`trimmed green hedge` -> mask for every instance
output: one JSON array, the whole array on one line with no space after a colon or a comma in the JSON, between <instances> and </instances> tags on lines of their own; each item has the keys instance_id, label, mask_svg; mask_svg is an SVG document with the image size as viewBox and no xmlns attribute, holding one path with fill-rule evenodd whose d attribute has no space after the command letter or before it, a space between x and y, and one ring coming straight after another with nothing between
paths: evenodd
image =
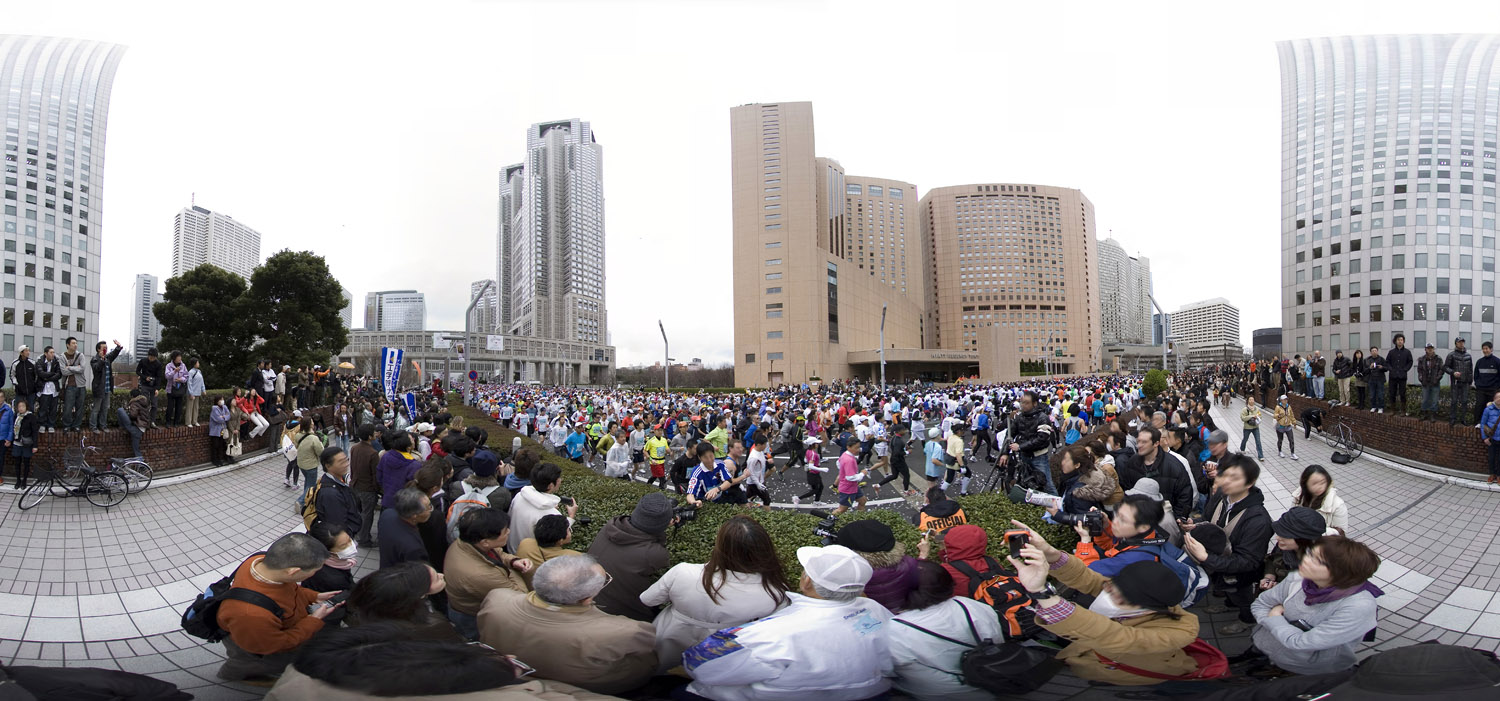
<instances>
[{"instance_id":1,"label":"trimmed green hedge","mask_svg":"<svg viewBox=\"0 0 1500 701\"><path fill-rule=\"evenodd\" d=\"M668 546L673 562L706 562L713 548L717 530L722 523L737 514L749 514L766 528L791 579L799 578L802 571L795 554L798 547L821 544L813 529L819 519L803 510L775 509L769 511L729 505L707 504L700 508L696 519L669 533ZM583 466L549 452L531 438L522 438L522 444L540 452L543 462L559 465L563 475L559 493L575 498L580 505L579 514L592 520L588 526L575 526L571 548L585 551L604 523L614 517L631 513L641 496L660 490L639 482L606 477ZM1044 509L1028 504L1013 504L1005 495L988 494L958 498L971 524L982 526L990 535L988 554L1002 560L1006 553L1001 533L1011 528L1012 517L1030 525L1056 547L1071 551L1078 539L1070 528L1046 524L1041 519ZM906 545L907 551L915 557L921 532L894 510L875 507L863 512L848 511L839 518L840 525L856 520L875 519L890 525L898 539ZM509 459L512 442L520 433L500 426L477 410L450 402L450 411L470 425L481 425L489 431L489 444L502 458ZM685 503L676 493L666 492L675 502Z\"/></svg>"}]
</instances>

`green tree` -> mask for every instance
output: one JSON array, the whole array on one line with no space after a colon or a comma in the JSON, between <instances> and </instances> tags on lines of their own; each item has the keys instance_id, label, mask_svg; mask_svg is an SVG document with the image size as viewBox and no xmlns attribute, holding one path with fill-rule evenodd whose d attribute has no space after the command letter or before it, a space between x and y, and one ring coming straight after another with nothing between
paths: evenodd
<instances>
[{"instance_id":1,"label":"green tree","mask_svg":"<svg viewBox=\"0 0 1500 701\"><path fill-rule=\"evenodd\" d=\"M153 312L162 325L162 336L159 346L164 352L181 351L186 357L201 359L205 382L210 389L236 386L248 373L255 334L245 310L246 283L239 276L209 264L203 264L167 281L163 301L153 306Z\"/></svg>"},{"instance_id":2,"label":"green tree","mask_svg":"<svg viewBox=\"0 0 1500 701\"><path fill-rule=\"evenodd\" d=\"M1147 399L1153 399L1163 392L1167 389L1166 373L1158 368L1147 371L1142 389Z\"/></svg>"},{"instance_id":3,"label":"green tree","mask_svg":"<svg viewBox=\"0 0 1500 701\"><path fill-rule=\"evenodd\" d=\"M332 275L322 257L307 251L297 252L282 250L269 258L253 272L248 289L244 296L256 334L262 341L255 347L255 357L272 359L276 364L301 365L326 364L348 344L348 334L339 315L343 306L342 287Z\"/></svg>"}]
</instances>

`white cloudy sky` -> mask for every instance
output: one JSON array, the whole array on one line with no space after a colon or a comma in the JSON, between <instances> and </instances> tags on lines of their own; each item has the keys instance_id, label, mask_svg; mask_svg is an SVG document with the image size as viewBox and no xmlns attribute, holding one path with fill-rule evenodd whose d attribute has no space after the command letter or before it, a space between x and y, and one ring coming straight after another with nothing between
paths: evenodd
<instances>
[{"instance_id":1,"label":"white cloudy sky","mask_svg":"<svg viewBox=\"0 0 1500 701\"><path fill-rule=\"evenodd\" d=\"M498 169L521 158L527 124L576 116L591 121L605 152L610 330L622 365L659 358L658 317L667 324L676 357L728 362L732 354L728 110L738 103L813 100L819 154L836 158L852 173L913 181L920 189L979 181L1033 182L1081 188L1095 204L1100 227L1152 262L1158 299L1168 308L1221 295L1242 307L1242 332L1278 324L1279 107L1276 40L1336 34L1478 31L1500 28L1500 2L948 2L549 1L545 2L1 2L0 31L100 39L129 45L112 92L104 190L104 283L103 336L127 338L128 292L136 272L170 273L171 218L191 197L263 232L262 255L287 247L317 251L360 301L370 289L415 288L427 293L429 328L461 328L470 281L494 276Z\"/></svg>"}]
</instances>

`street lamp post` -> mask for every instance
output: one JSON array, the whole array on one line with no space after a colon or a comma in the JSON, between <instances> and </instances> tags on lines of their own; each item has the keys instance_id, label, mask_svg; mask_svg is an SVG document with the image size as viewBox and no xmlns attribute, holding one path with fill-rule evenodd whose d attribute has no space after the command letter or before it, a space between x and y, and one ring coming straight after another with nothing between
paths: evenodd
<instances>
[{"instance_id":1,"label":"street lamp post","mask_svg":"<svg viewBox=\"0 0 1500 701\"><path fill-rule=\"evenodd\" d=\"M473 348L470 340L472 319L473 312L477 304L494 282L487 279L483 286L471 301L466 311L464 338L464 376L468 394L474 394L474 381L469 378ZM467 394L464 399L465 405L470 404Z\"/></svg>"},{"instance_id":2,"label":"street lamp post","mask_svg":"<svg viewBox=\"0 0 1500 701\"><path fill-rule=\"evenodd\" d=\"M1153 306L1155 307L1162 320L1163 335L1162 344L1162 368L1164 372L1169 372L1167 367L1168 325L1168 317L1156 301L1154 295L1148 294L1148 298Z\"/></svg>"},{"instance_id":3,"label":"street lamp post","mask_svg":"<svg viewBox=\"0 0 1500 701\"><path fill-rule=\"evenodd\" d=\"M880 365L881 387L882 394L886 391L886 344L884 338L884 328L886 319L887 305L883 302L880 329Z\"/></svg>"},{"instance_id":4,"label":"street lamp post","mask_svg":"<svg viewBox=\"0 0 1500 701\"><path fill-rule=\"evenodd\" d=\"M664 343L664 356L665 360L664 371L664 392L670 393L670 369L671 359L669 356L669 343L661 319L658 323Z\"/></svg>"}]
</instances>

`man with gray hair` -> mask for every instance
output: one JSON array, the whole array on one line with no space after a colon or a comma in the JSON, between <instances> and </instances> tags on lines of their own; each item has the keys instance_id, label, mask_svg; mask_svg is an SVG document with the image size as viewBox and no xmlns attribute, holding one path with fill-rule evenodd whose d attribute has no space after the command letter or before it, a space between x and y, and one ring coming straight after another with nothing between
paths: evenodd
<instances>
[{"instance_id":1,"label":"man with gray hair","mask_svg":"<svg viewBox=\"0 0 1500 701\"><path fill-rule=\"evenodd\" d=\"M340 605L308 607L332 598L339 591L317 592L300 586L301 582L313 576L329 557L329 551L321 542L304 533L290 533L276 540L265 552L252 555L241 564L233 576L231 590L241 589L261 595L225 599L219 606L216 619L218 627L229 634L224 639L226 658L217 673L219 678L231 681L268 681L280 675L295 655L298 647L323 629L324 618ZM279 607L279 613L270 609L266 603Z\"/></svg>"},{"instance_id":2,"label":"man with gray hair","mask_svg":"<svg viewBox=\"0 0 1500 701\"><path fill-rule=\"evenodd\" d=\"M861 595L873 572L869 563L857 553L842 545L798 548L797 556L805 571L799 583L800 594L789 594L792 604L769 616L742 626L721 629L683 654L684 668L695 679L687 691L717 701L765 699L817 698L821 701L850 701L880 696L890 689L893 667L884 626L892 616L885 607Z\"/></svg>"},{"instance_id":3,"label":"man with gray hair","mask_svg":"<svg viewBox=\"0 0 1500 701\"><path fill-rule=\"evenodd\" d=\"M573 684L600 694L621 694L643 686L656 671L655 630L652 624L605 613L594 607L595 598L611 578L591 555L582 554L549 560L536 569L530 594L499 587L486 595L477 617L480 640L503 654L517 654L537 669L537 677Z\"/></svg>"},{"instance_id":4,"label":"man with gray hair","mask_svg":"<svg viewBox=\"0 0 1500 701\"><path fill-rule=\"evenodd\" d=\"M430 498L416 487L406 487L389 496L379 519L380 545L380 567L386 567L406 561L428 561L427 551L417 526L432 517L433 509Z\"/></svg>"}]
</instances>

